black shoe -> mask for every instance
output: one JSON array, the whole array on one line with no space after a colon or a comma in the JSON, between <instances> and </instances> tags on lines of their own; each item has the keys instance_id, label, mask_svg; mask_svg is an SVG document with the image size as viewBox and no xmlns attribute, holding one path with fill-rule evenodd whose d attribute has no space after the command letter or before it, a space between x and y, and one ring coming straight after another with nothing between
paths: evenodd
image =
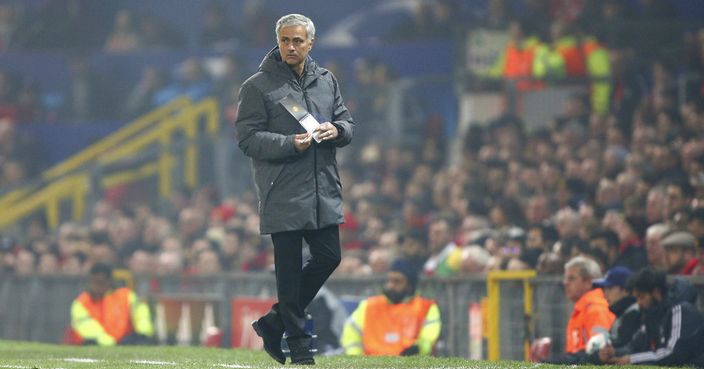
<instances>
[{"instance_id":1,"label":"black shoe","mask_svg":"<svg viewBox=\"0 0 704 369\"><path fill-rule=\"evenodd\" d=\"M315 365L315 361L312 354L310 349L312 341L310 337L302 337L292 338L288 337L287 342L290 350L291 358L291 365Z\"/></svg>"},{"instance_id":2,"label":"black shoe","mask_svg":"<svg viewBox=\"0 0 704 369\"><path fill-rule=\"evenodd\" d=\"M277 334L270 331L266 329L265 324L263 324L258 320L254 320L251 324L257 335L262 338L263 342L263 346L268 355L275 360L281 364L285 364L286 358L284 354L281 349L281 342L282 334Z\"/></svg>"},{"instance_id":3,"label":"black shoe","mask_svg":"<svg viewBox=\"0 0 704 369\"><path fill-rule=\"evenodd\" d=\"M315 365L315 361L311 356L310 358L305 358L297 361L293 361L289 364L294 365Z\"/></svg>"}]
</instances>

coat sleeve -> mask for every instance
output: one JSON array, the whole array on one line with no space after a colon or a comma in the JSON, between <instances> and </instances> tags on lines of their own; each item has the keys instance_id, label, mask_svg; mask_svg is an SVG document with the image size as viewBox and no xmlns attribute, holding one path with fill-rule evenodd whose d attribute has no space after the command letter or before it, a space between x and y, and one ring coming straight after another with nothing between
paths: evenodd
<instances>
[{"instance_id":1,"label":"coat sleeve","mask_svg":"<svg viewBox=\"0 0 704 369\"><path fill-rule=\"evenodd\" d=\"M262 93L251 83L246 83L242 85L239 96L238 113L237 119L235 125L235 129L239 147L249 157L260 160L281 160L293 157L299 155L294 146L293 135L285 135L268 131L267 128L268 114Z\"/></svg>"},{"instance_id":2,"label":"coat sleeve","mask_svg":"<svg viewBox=\"0 0 704 369\"><path fill-rule=\"evenodd\" d=\"M351 142L354 132L355 124L350 113L344 103L336 78L332 75L332 80L334 92L334 108L332 122L338 129L340 135L334 142L337 147L342 147L347 145Z\"/></svg>"},{"instance_id":3,"label":"coat sleeve","mask_svg":"<svg viewBox=\"0 0 704 369\"><path fill-rule=\"evenodd\" d=\"M139 299L134 292L130 292L129 297L130 308L132 324L136 333L149 337L154 336L154 327L152 323L150 311L148 305L144 302L139 300Z\"/></svg>"},{"instance_id":4,"label":"coat sleeve","mask_svg":"<svg viewBox=\"0 0 704 369\"><path fill-rule=\"evenodd\" d=\"M340 343L346 355L364 355L364 350L362 332L363 330L367 304L367 300L363 300L349 317L345 323L342 333Z\"/></svg>"},{"instance_id":5,"label":"coat sleeve","mask_svg":"<svg viewBox=\"0 0 704 369\"><path fill-rule=\"evenodd\" d=\"M71 307L71 326L76 333L84 340L95 340L99 346L113 346L117 343L115 339L107 333L102 325L90 315L88 311L79 300L74 300Z\"/></svg>"},{"instance_id":6,"label":"coat sleeve","mask_svg":"<svg viewBox=\"0 0 704 369\"><path fill-rule=\"evenodd\" d=\"M418 346L420 355L430 355L435 344L439 337L441 329L441 322L440 311L437 304L433 304L428 311L422 328L416 341Z\"/></svg>"},{"instance_id":7,"label":"coat sleeve","mask_svg":"<svg viewBox=\"0 0 704 369\"><path fill-rule=\"evenodd\" d=\"M586 336L584 342L588 342L591 337L600 333L608 333L611 326L616 317L608 309L608 307L593 304L588 306L586 311L584 323L585 325L585 332Z\"/></svg>"},{"instance_id":8,"label":"coat sleeve","mask_svg":"<svg viewBox=\"0 0 704 369\"><path fill-rule=\"evenodd\" d=\"M669 336L666 341L666 345L655 350L636 353L630 355L630 363L635 364L646 364L670 366L675 365L681 365L685 363L684 358L689 357L686 346L682 341L683 336L682 331L690 327L683 327L683 316L682 305L677 305L672 309L671 318L670 331L665 333Z\"/></svg>"}]
</instances>

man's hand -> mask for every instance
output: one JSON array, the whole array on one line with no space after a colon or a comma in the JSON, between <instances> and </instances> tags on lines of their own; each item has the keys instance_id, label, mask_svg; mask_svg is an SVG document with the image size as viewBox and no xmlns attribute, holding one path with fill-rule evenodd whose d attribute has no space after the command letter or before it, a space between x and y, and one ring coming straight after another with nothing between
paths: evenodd
<instances>
[{"instance_id":1,"label":"man's hand","mask_svg":"<svg viewBox=\"0 0 704 369\"><path fill-rule=\"evenodd\" d=\"M312 136L310 134L306 133L301 133L303 134L295 134L294 137L294 146L297 152L302 152L309 148L311 144L312 140Z\"/></svg>"},{"instance_id":2,"label":"man's hand","mask_svg":"<svg viewBox=\"0 0 704 369\"><path fill-rule=\"evenodd\" d=\"M630 364L630 357L629 355L625 355L625 356L618 357L614 359L613 364L620 365L625 365Z\"/></svg>"},{"instance_id":3,"label":"man's hand","mask_svg":"<svg viewBox=\"0 0 704 369\"><path fill-rule=\"evenodd\" d=\"M319 125L313 132L318 132L318 136L321 141L328 141L338 139L339 133L337 129L332 123L328 122L324 122Z\"/></svg>"},{"instance_id":4,"label":"man's hand","mask_svg":"<svg viewBox=\"0 0 704 369\"><path fill-rule=\"evenodd\" d=\"M410 356L417 355L419 352L419 347L416 345L412 345L403 350L400 354L400 356Z\"/></svg>"},{"instance_id":5,"label":"man's hand","mask_svg":"<svg viewBox=\"0 0 704 369\"><path fill-rule=\"evenodd\" d=\"M615 352L613 347L611 344L607 344L599 350L598 356L601 363L611 363L614 359Z\"/></svg>"}]
</instances>

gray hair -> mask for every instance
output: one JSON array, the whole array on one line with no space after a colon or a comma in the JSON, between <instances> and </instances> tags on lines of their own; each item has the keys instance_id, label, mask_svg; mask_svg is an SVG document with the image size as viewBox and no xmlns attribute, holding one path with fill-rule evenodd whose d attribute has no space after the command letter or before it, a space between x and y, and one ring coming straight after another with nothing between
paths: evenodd
<instances>
[{"instance_id":1,"label":"gray hair","mask_svg":"<svg viewBox=\"0 0 704 369\"><path fill-rule=\"evenodd\" d=\"M596 279L602 277L602 272L600 267L597 262L592 259L585 257L581 256L577 256L568 261L565 265L565 270L572 268L577 268L581 277L585 279Z\"/></svg>"},{"instance_id":2,"label":"gray hair","mask_svg":"<svg viewBox=\"0 0 704 369\"><path fill-rule=\"evenodd\" d=\"M280 30L285 27L294 26L302 26L305 28L308 40L311 40L315 38L315 27L313 21L307 17L303 15L299 14L289 14L280 18L276 23L275 32L276 32L277 42L278 42Z\"/></svg>"}]
</instances>

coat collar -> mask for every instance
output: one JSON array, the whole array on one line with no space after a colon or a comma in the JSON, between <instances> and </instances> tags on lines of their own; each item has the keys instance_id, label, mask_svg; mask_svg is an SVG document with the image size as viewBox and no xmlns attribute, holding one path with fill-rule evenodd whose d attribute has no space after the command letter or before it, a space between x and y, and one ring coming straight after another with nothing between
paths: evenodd
<instances>
[{"instance_id":1,"label":"coat collar","mask_svg":"<svg viewBox=\"0 0 704 369\"><path fill-rule=\"evenodd\" d=\"M276 46L265 56L259 66L259 71L269 73L300 83L298 77L285 62L282 61L278 46ZM309 54L306 59L303 76L302 75L303 87L305 88L318 78L325 70L319 66Z\"/></svg>"}]
</instances>

